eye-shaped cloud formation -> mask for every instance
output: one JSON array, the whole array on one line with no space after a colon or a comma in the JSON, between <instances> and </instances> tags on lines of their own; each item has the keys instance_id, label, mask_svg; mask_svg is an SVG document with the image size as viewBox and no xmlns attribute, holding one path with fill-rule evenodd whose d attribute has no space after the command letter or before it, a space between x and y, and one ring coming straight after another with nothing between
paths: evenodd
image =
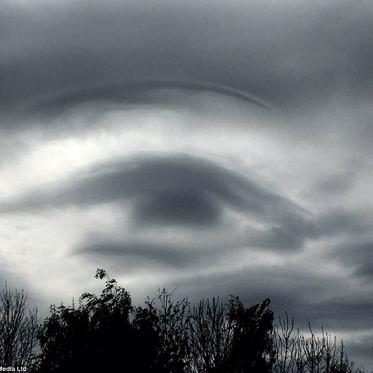
<instances>
[{"instance_id":1,"label":"eye-shaped cloud formation","mask_svg":"<svg viewBox=\"0 0 373 373\"><path fill-rule=\"evenodd\" d=\"M221 217L223 207L228 207L240 212L249 212L269 223L284 220L296 226L307 213L295 204L267 190L251 180L217 165L209 161L190 156L173 154L165 156L156 156L136 157L131 160L112 162L101 164L54 187L50 186L43 190L30 192L12 201L1 203L0 209L3 213L34 209L44 209L52 206L59 207L74 205L90 205L131 200L134 204L133 210L137 224L165 224L205 225L216 224Z\"/></svg>"},{"instance_id":2,"label":"eye-shaped cloud formation","mask_svg":"<svg viewBox=\"0 0 373 373\"><path fill-rule=\"evenodd\" d=\"M1 261L6 277L24 284L24 277L48 302L71 298L71 291L86 290L84 280L101 264L139 291L151 290L163 283L182 285L179 290L195 299L215 292L239 294L248 303L270 296L277 311L287 309L303 322L312 321L345 333L357 356L372 356L360 344L371 345L372 247L372 111L373 8L369 2L284 0L280 1L233 1L193 0L184 3L167 0L81 1L3 0L0 15L0 213Z\"/></svg>"}]
</instances>

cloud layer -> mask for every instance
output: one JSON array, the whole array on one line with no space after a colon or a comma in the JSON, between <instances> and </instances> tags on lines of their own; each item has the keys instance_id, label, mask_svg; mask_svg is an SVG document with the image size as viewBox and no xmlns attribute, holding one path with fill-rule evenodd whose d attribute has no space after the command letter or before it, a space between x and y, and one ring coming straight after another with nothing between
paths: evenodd
<instances>
[{"instance_id":1,"label":"cloud layer","mask_svg":"<svg viewBox=\"0 0 373 373\"><path fill-rule=\"evenodd\" d=\"M300 322L329 326L350 344L352 353L363 362L368 361L373 337L372 316L372 211L372 107L373 7L368 1L319 1L190 1L185 3L163 0L153 2L137 1L78 1L50 2L44 1L4 0L0 16L0 204L1 262L5 277L16 286L26 287L43 306L98 286L91 279L96 267L105 267L140 298L165 283L196 300L200 296L239 294L248 303L271 297L275 310L293 312Z\"/></svg>"}]
</instances>

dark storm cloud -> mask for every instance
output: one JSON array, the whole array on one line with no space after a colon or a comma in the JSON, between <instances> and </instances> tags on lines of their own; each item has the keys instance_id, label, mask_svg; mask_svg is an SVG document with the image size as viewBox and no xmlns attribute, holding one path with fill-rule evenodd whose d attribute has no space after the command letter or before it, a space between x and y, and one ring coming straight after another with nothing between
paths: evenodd
<instances>
[{"instance_id":1,"label":"dark storm cloud","mask_svg":"<svg viewBox=\"0 0 373 373\"><path fill-rule=\"evenodd\" d=\"M131 223L139 227L158 227L177 226L198 229L202 228L219 229L235 223L224 220L226 212L230 209L238 213L241 219L252 218L265 224L265 228L258 229L251 227L232 243L225 243L230 248L237 246L270 248L274 250L301 250L307 240L316 240L323 237L332 237L343 234L362 234L370 227L369 223L358 214L339 209L319 216L312 215L287 199L264 188L253 180L205 159L177 154L160 155L154 154L150 156L139 156L128 160L116 160L96 165L86 171L73 176L63 183L51 185L43 185L13 200L3 201L0 205L0 213L38 212L50 209L82 206L86 207L109 203L125 203L130 212Z\"/></svg>"},{"instance_id":2,"label":"dark storm cloud","mask_svg":"<svg viewBox=\"0 0 373 373\"><path fill-rule=\"evenodd\" d=\"M154 194L146 196L137 203L136 210L137 210L135 218L139 223L152 224L167 223L183 224L199 226L203 226L218 223L219 217L221 213L220 208L217 204L219 199L216 200L210 196L210 192L197 189L187 190L180 188L174 188L166 189Z\"/></svg>"},{"instance_id":3,"label":"dark storm cloud","mask_svg":"<svg viewBox=\"0 0 373 373\"><path fill-rule=\"evenodd\" d=\"M209 161L190 156L173 154L164 156L154 154L153 157L140 157L125 161L114 161L94 167L87 172L69 179L64 185L46 186L46 190L35 190L12 201L1 203L0 210L4 213L68 206L84 206L129 200L133 203L133 216L138 224L154 224L215 225L220 221L223 207L229 207L239 212L248 212L268 223L277 223L282 220L291 227L301 227L307 214L298 206L282 197L268 191L253 181Z\"/></svg>"},{"instance_id":4,"label":"dark storm cloud","mask_svg":"<svg viewBox=\"0 0 373 373\"><path fill-rule=\"evenodd\" d=\"M354 236L355 235L346 235L346 238L341 242L328 248L327 253L328 257L332 259L333 261L341 263L348 271L352 272L353 277L357 278L362 284L370 282L373 277L373 260L372 256L373 250L373 238L370 231L371 223L363 233L363 231Z\"/></svg>"},{"instance_id":5,"label":"dark storm cloud","mask_svg":"<svg viewBox=\"0 0 373 373\"><path fill-rule=\"evenodd\" d=\"M270 266L251 263L247 268L234 271L217 271L204 274L201 269L205 267L210 269L216 265L219 260L225 261L233 252L226 252L224 258L224 250L212 251L205 251L194 248L162 245L156 245L146 242L114 241L100 239L98 244L95 240L87 241L76 253L112 268L130 273L140 271L148 272L154 269L169 270L175 269L179 271L180 276L167 280L167 287L172 288L178 288L178 296L189 296L193 302L204 297L218 296L225 300L231 294L238 295L245 304L253 304L261 301L268 296L271 300L271 308L275 311L277 316L283 316L285 311L295 318L297 326L301 328L307 328L307 323L311 321L314 331L319 331L323 326L328 330L336 330L348 332L356 332L365 330L367 324L373 323L373 303L367 294L361 294L348 288L349 281L347 277L340 276L332 273L316 274L297 266L291 267L286 265ZM330 289L339 289L342 283L346 285L345 292L330 294Z\"/></svg>"},{"instance_id":6,"label":"dark storm cloud","mask_svg":"<svg viewBox=\"0 0 373 373\"><path fill-rule=\"evenodd\" d=\"M290 268L286 266L273 266L251 263L245 268L234 271L228 270L211 272L211 268L217 268L219 263L228 262L232 255L242 255L245 249L220 246L210 247L208 243L201 242L182 247L177 245L162 244L156 244L142 240L132 242L127 240L116 241L102 238L89 239L73 253L95 262L103 263L108 267L128 273L143 271L148 272L155 268L165 271L174 269L178 270L179 276L168 280L167 286L180 288L180 296L190 296L192 301L214 295L225 298L232 294L239 295L245 304L252 304L260 301L267 297L271 299L273 309L281 315L285 310L295 313L300 323L304 324L312 319L318 323L327 320L316 315L312 308L321 303L319 299L325 291L326 284L334 286L341 279L331 276L318 276L297 267ZM338 322L343 322L344 314Z\"/></svg>"},{"instance_id":7,"label":"dark storm cloud","mask_svg":"<svg viewBox=\"0 0 373 373\"><path fill-rule=\"evenodd\" d=\"M310 321L316 329L324 326L331 329L337 328L341 330L350 331L364 330L366 326L373 324L373 300L366 294L359 294L347 288L349 280L331 273L327 274L316 274L302 268L283 266L264 266L258 265L233 273L226 271L205 275L197 275L193 277L186 277L178 280L186 294L192 294L196 299L213 295L224 297L234 294L239 296L247 305L259 302L267 297L271 299L271 308L279 315L283 315L285 311L294 316L299 326L305 327ZM345 291L341 295L335 294L330 294L330 289L339 289L342 283L346 285Z\"/></svg>"},{"instance_id":8,"label":"dark storm cloud","mask_svg":"<svg viewBox=\"0 0 373 373\"><path fill-rule=\"evenodd\" d=\"M330 208L327 212L323 214L318 218L317 227L315 231L317 236L334 236L339 234L343 234L351 236L356 235L363 234L369 231L371 224L369 217L366 213L357 211L350 211L345 208Z\"/></svg>"},{"instance_id":9,"label":"dark storm cloud","mask_svg":"<svg viewBox=\"0 0 373 373\"><path fill-rule=\"evenodd\" d=\"M337 299L330 298L321 303L317 302L304 305L300 310L304 314L301 316L303 322L311 320L315 320L320 325L327 325L331 328L338 328L339 330L356 331L365 329L367 325L373 325L373 302L365 295L359 299L354 299L353 294L349 294Z\"/></svg>"},{"instance_id":10,"label":"dark storm cloud","mask_svg":"<svg viewBox=\"0 0 373 373\"><path fill-rule=\"evenodd\" d=\"M155 244L152 238L138 241L114 241L110 238L95 240L88 239L75 252L89 256L93 262L99 257L105 259L107 263L124 263L132 270L143 268L144 263L156 263L158 267L166 269L170 266L195 270L202 265L213 267L227 255L244 255L247 251L251 252L255 249L270 249L274 252L279 252L283 255L289 254L293 250L301 250L307 240L330 239L342 236L351 241L350 245L346 244L331 248L326 244L324 255L329 258L330 262L339 263L346 267L345 271L354 270L354 277L371 276L372 263L368 260L373 246L371 242L358 244L358 237L368 231L369 224L361 223L362 217L340 211L306 220L300 215L294 215L294 219L279 219L273 226L259 230L252 229L246 237L237 233L224 233L223 228L216 223L211 226L217 228L215 235L220 238L215 242L200 240L188 240L186 245L163 243ZM190 223L187 217L177 209L177 203L172 200L172 211L176 214L166 221L162 213L169 206L162 206L163 201L157 195L155 198L157 205L153 219L148 216L146 220L142 220L139 225L147 227L153 223L160 225L174 224L178 222L186 225ZM295 282L303 289L314 283L315 279L310 275L308 284L304 280L301 286L298 278ZM294 275L284 272L277 275L290 283ZM235 273L234 276L240 284L242 275ZM270 295L276 299L280 296L272 291ZM316 282L320 288L324 287L321 280ZM198 217L196 221L196 225L202 226ZM262 288L258 283L258 292L262 293ZM298 296L294 289L290 292ZM283 289L276 289L279 293ZM241 282L246 285L246 280ZM219 236L225 236L225 240Z\"/></svg>"},{"instance_id":11,"label":"dark storm cloud","mask_svg":"<svg viewBox=\"0 0 373 373\"><path fill-rule=\"evenodd\" d=\"M355 273L356 275L364 277L370 282L373 276L373 261L372 259L368 259L370 260L364 262L363 264L359 264L355 271ZM370 254L371 256L373 246L371 246Z\"/></svg>"},{"instance_id":12,"label":"dark storm cloud","mask_svg":"<svg viewBox=\"0 0 373 373\"><path fill-rule=\"evenodd\" d=\"M92 1L89 6L84 2L47 3L43 1L22 5L7 1L2 6L0 18L1 29L0 62L1 81L0 106L4 110L18 109L21 102L29 103L61 93L124 81L152 81L206 82L214 86L228 87L238 92L252 93L276 104L293 105L298 101L322 100L338 91L349 93L368 89L371 85L373 48L371 38L373 27L370 15L371 9L369 3L332 2L327 5L303 4L301 8L289 2L285 8L274 2L265 4L253 2L190 2L181 4L169 1L145 2L102 2Z\"/></svg>"},{"instance_id":13,"label":"dark storm cloud","mask_svg":"<svg viewBox=\"0 0 373 373\"><path fill-rule=\"evenodd\" d=\"M271 299L271 308L275 313L276 317L285 317L285 310L290 316L295 318L295 326L308 331L308 322L310 322L314 332L320 332L321 328L345 339L347 352L358 365L371 361L371 347L373 343L373 333L367 334L360 343L355 342L359 337L353 335L360 332L367 333L373 322L373 295L370 289L360 293L357 289L348 287L351 283L347 275L343 277L331 272L322 274L307 270L308 266L289 265L265 266L255 265L239 271L227 271L204 275L186 276L169 285L170 287L179 286L181 296L187 296L192 295L192 300L196 301L203 297L219 296L225 300L230 294L238 295L245 304L253 304L261 302L267 297ZM343 337L342 332L353 336L352 341Z\"/></svg>"},{"instance_id":14,"label":"dark storm cloud","mask_svg":"<svg viewBox=\"0 0 373 373\"><path fill-rule=\"evenodd\" d=\"M144 270L148 271L155 267L164 270L176 269L177 270L195 270L202 267L211 266L215 264L227 255L231 255L233 250L227 251L225 245L214 245L204 242L199 242L198 246L192 243L188 245L161 243L156 243L154 241L144 239L116 241L109 237L94 238L96 239L89 238L80 246L73 251L73 255L83 255L83 257L97 263L97 261L106 263L106 265L113 266L120 268L128 273L135 273L140 270Z\"/></svg>"},{"instance_id":15,"label":"dark storm cloud","mask_svg":"<svg viewBox=\"0 0 373 373\"><path fill-rule=\"evenodd\" d=\"M128 272L128 270L137 271L142 267L154 264L163 267L168 267L184 268L196 261L195 253L190 252L189 248L182 248L174 246L168 248L166 244L158 245L148 242L140 242L136 241L130 242L122 242L109 240L98 242L87 242L77 250L77 253L83 254L93 260L100 258L107 262L115 262Z\"/></svg>"}]
</instances>

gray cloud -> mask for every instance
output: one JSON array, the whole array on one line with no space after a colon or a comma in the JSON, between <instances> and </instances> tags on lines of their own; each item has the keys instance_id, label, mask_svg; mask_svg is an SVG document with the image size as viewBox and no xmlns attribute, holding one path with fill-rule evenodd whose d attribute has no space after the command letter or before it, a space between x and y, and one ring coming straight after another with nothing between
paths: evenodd
<instances>
[{"instance_id":1,"label":"gray cloud","mask_svg":"<svg viewBox=\"0 0 373 373\"><path fill-rule=\"evenodd\" d=\"M156 79L145 81L127 81L120 84L92 87L67 94L62 94L54 98L50 98L45 101L30 107L27 112L29 115L35 113L50 113L54 114L70 108L75 105L98 101L104 101L112 103L117 101L123 104L162 104L173 99L172 106L177 104L176 96L174 91L197 93L209 92L228 97L261 107L262 109L271 110L270 105L247 92L236 89L230 87L206 82L188 81L157 80ZM173 95L165 95L161 93L167 91L171 91Z\"/></svg>"},{"instance_id":2,"label":"gray cloud","mask_svg":"<svg viewBox=\"0 0 373 373\"><path fill-rule=\"evenodd\" d=\"M370 35L372 30L369 4L352 5L348 2L331 2L328 6L316 4L304 4L302 9L291 3L284 8L274 2L266 4L251 2L244 4L240 2L229 3L193 2L182 5L167 1L160 1L151 4L131 1L121 2L111 1L104 6L99 2L93 1L88 10L84 2L56 4L47 6L41 1L32 6L16 6L11 2L5 2L1 16L2 38L0 53L0 70L2 74L2 88L0 100L2 109L17 108L20 102L33 102L35 97L44 98L59 92L69 92L102 84L111 84L119 80L130 81L156 80L161 81L189 81L206 82L216 86L231 87L231 91L252 92L277 105L294 105L295 101L323 100L337 92L366 90L370 87L372 47Z\"/></svg>"},{"instance_id":3,"label":"gray cloud","mask_svg":"<svg viewBox=\"0 0 373 373\"><path fill-rule=\"evenodd\" d=\"M206 192L199 190L181 190L179 188L174 190L165 190L155 193L147 198L143 198L136 206L136 214L135 219L141 224L158 224L164 222L178 224L178 223L190 225L201 226L218 223L219 217L221 213L219 207L212 197Z\"/></svg>"},{"instance_id":4,"label":"gray cloud","mask_svg":"<svg viewBox=\"0 0 373 373\"><path fill-rule=\"evenodd\" d=\"M90 133L94 128L103 129L100 119L106 113L143 113L147 110L170 110L174 112L178 111L191 114L200 114L209 115L219 109L218 103L221 101L229 104L234 107L227 110L222 110L221 116L234 116L234 109L240 108L252 118L270 116L274 109L268 102L248 92L215 83L194 81L186 78L182 80L172 80L166 79L130 80L117 79L115 83L92 85L87 88L78 87L70 91L57 93L37 99L11 113L5 110L0 114L2 118L0 129L4 132L11 135L18 132L24 133L31 130L35 132L42 130L45 137L65 136L74 133L83 134ZM131 123L127 121L120 125L130 127Z\"/></svg>"},{"instance_id":5,"label":"gray cloud","mask_svg":"<svg viewBox=\"0 0 373 373\"><path fill-rule=\"evenodd\" d=\"M100 238L93 240L89 238L84 243L73 252L73 255L82 255L93 262L99 261L104 263L108 266L114 266L126 271L126 273L135 273L141 269L151 271L152 268L158 268L162 270L170 269L183 270L195 270L203 266L211 265L218 260L219 256L224 254L223 247L213 247L214 250L202 246L207 243L202 243L199 248L187 246L181 246L177 244L171 245L166 243L162 244L148 241L135 240L131 241L114 241L109 238Z\"/></svg>"},{"instance_id":6,"label":"gray cloud","mask_svg":"<svg viewBox=\"0 0 373 373\"><path fill-rule=\"evenodd\" d=\"M370 229L367 227L365 231L359 233L355 236L347 234L344 240L335 245L332 245L327 251L328 257L334 261L342 264L346 270L352 272L354 278L358 279L362 286L366 283L369 283L373 275L373 260L371 259L371 255L373 248L373 239L370 233Z\"/></svg>"},{"instance_id":7,"label":"gray cloud","mask_svg":"<svg viewBox=\"0 0 373 373\"><path fill-rule=\"evenodd\" d=\"M221 217L220 206L224 205L239 211L249 212L269 223L277 222L281 219L288 222L290 228L300 227L306 212L295 204L266 190L253 181L209 161L190 156L174 154L170 156L139 157L128 161L116 161L96 166L86 172L69 179L64 185L46 186L8 202L3 202L0 206L0 210L4 213L73 205L90 205L114 202L129 199L134 202L134 216L138 224L152 223L157 224L189 224L200 225L217 223Z\"/></svg>"},{"instance_id":8,"label":"gray cloud","mask_svg":"<svg viewBox=\"0 0 373 373\"><path fill-rule=\"evenodd\" d=\"M48 2L43 0L24 2L4 0L0 14L0 87L1 177L0 228L8 258L2 262L6 277L24 286L24 277L13 274L25 269L32 289L41 276L46 257L51 257L49 264L60 263L54 268L59 290L77 285L74 273L102 263L118 274L144 272L150 277L156 273L172 273L174 284L190 297L235 293L249 304L271 296L275 311L289 310L302 323L311 322L350 332L364 330L372 324L371 282L373 270L371 224L371 175L373 44L372 6L369 2L325 1L191 1L180 3L169 0L146 1L138 0L81 1ZM124 158L97 163L66 178L62 169L55 184L43 183L43 176L52 170L53 160L40 171L38 165L57 151L38 152L44 140L53 149L53 140L76 139L80 148L90 133L92 144L100 130L113 137L135 130L136 152L131 147ZM174 146L167 146L176 136L168 137L169 123L163 128L164 115L138 129L136 120L150 108L175 113L185 122L177 128L182 141ZM34 173L40 187L19 191L22 177L33 180ZM105 115L109 110L128 111L132 116L115 117L113 125ZM13 229L21 217L30 227L26 234ZM354 355L367 356L359 343L353 344ZM110 138L98 143L105 146L122 147ZM154 136L156 145L149 150L142 142ZM224 139L232 140L229 149L219 149Z\"/></svg>"},{"instance_id":9,"label":"gray cloud","mask_svg":"<svg viewBox=\"0 0 373 373\"><path fill-rule=\"evenodd\" d=\"M356 276L357 275L360 276L367 278L368 281L370 281L373 275L373 260L369 260L369 261L359 265L358 266L355 271Z\"/></svg>"},{"instance_id":10,"label":"gray cloud","mask_svg":"<svg viewBox=\"0 0 373 373\"><path fill-rule=\"evenodd\" d=\"M371 224L369 218L364 211L350 211L344 208L330 208L328 212L324 214L319 217L317 225L318 227L316 231L318 236L332 236L340 234L344 234L352 236L362 234L369 231L369 228Z\"/></svg>"},{"instance_id":11,"label":"gray cloud","mask_svg":"<svg viewBox=\"0 0 373 373\"><path fill-rule=\"evenodd\" d=\"M203 275L182 279L178 283L186 294L190 291L196 299L212 295L227 297L231 294L239 295L245 303L252 304L261 301L268 296L272 301L271 306L277 315L283 315L285 310L295 317L299 326L305 327L309 321L317 328L323 327L352 332L362 330L373 322L373 315L372 311L373 303L367 296L359 294L346 287L344 294L329 294L330 289L338 289L341 283L348 285L349 281L347 277L330 273L316 275L310 271L303 268L284 266L263 266L257 265L234 273L226 272L218 272L213 275Z\"/></svg>"}]
</instances>

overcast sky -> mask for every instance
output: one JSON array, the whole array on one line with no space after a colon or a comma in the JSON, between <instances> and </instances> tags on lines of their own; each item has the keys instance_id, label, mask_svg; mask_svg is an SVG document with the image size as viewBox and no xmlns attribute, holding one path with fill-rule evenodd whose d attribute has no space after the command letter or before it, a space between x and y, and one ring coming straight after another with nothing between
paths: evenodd
<instances>
[{"instance_id":1,"label":"overcast sky","mask_svg":"<svg viewBox=\"0 0 373 373\"><path fill-rule=\"evenodd\" d=\"M129 289L138 302L164 285L194 299L204 296L238 294L249 304L271 297L273 309L295 315L300 324L310 321L316 328L322 326L344 338L354 359L367 365L372 356L373 336L373 198L373 144L372 101L373 65L373 6L371 1L271 0L95 1L2 0L0 16L0 250L1 279L16 287L24 287L43 314L51 302L69 301L84 291L100 288L93 276L97 267L103 267Z\"/></svg>"}]
</instances>

